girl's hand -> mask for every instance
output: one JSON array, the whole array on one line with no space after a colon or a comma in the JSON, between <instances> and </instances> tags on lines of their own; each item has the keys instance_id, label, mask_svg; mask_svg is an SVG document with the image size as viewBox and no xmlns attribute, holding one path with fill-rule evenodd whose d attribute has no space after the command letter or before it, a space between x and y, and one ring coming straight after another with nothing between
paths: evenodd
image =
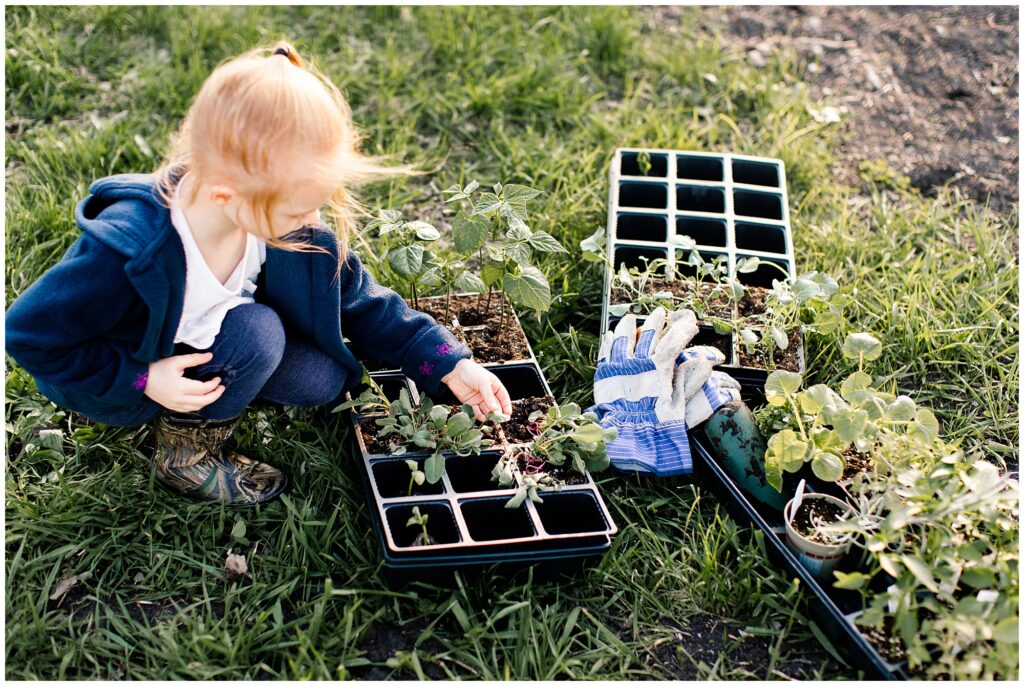
<instances>
[{"instance_id":1,"label":"girl's hand","mask_svg":"<svg viewBox=\"0 0 1024 686\"><path fill-rule=\"evenodd\" d=\"M162 406L170 410L180 412L194 412L218 400L225 390L225 386L220 385L221 377L216 377L205 382L189 379L183 376L185 369L207 363L213 358L210 352L167 357L150 364L144 394Z\"/></svg>"},{"instance_id":2,"label":"girl's hand","mask_svg":"<svg viewBox=\"0 0 1024 686\"><path fill-rule=\"evenodd\" d=\"M472 406L478 421L486 421L488 412L493 411L508 415L512 413L511 402L507 391L499 379L492 373L477 363L469 359L462 359L456 365L452 372L441 379L446 384L459 401Z\"/></svg>"}]
</instances>

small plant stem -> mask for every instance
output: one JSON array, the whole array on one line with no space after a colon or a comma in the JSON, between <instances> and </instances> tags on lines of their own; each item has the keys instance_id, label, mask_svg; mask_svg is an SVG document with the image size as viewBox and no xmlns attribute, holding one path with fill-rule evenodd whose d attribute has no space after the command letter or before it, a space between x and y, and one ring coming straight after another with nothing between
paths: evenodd
<instances>
[{"instance_id":1,"label":"small plant stem","mask_svg":"<svg viewBox=\"0 0 1024 686\"><path fill-rule=\"evenodd\" d=\"M410 479L407 491L407 497L411 496L415 480L415 475L414 475L410 477Z\"/></svg>"},{"instance_id":2,"label":"small plant stem","mask_svg":"<svg viewBox=\"0 0 1024 686\"><path fill-rule=\"evenodd\" d=\"M429 537L427 532L427 528L425 523L421 522L421 525L423 533L423 545L429 545Z\"/></svg>"},{"instance_id":3,"label":"small plant stem","mask_svg":"<svg viewBox=\"0 0 1024 686\"><path fill-rule=\"evenodd\" d=\"M412 280L411 285L411 289L413 305L413 309L418 309L418 298L417 293L416 282Z\"/></svg>"},{"instance_id":4,"label":"small plant stem","mask_svg":"<svg viewBox=\"0 0 1024 686\"><path fill-rule=\"evenodd\" d=\"M802 419L800 417L800 409L796 401L795 396L789 396L787 393L787 398L794 412L794 418L802 438L806 443L809 439L804 427Z\"/></svg>"},{"instance_id":5,"label":"small plant stem","mask_svg":"<svg viewBox=\"0 0 1024 686\"><path fill-rule=\"evenodd\" d=\"M503 292L500 298L500 315L499 320L498 335L495 342L501 342L503 338L505 323L505 297Z\"/></svg>"},{"instance_id":6,"label":"small plant stem","mask_svg":"<svg viewBox=\"0 0 1024 686\"><path fill-rule=\"evenodd\" d=\"M445 313L444 317L445 323L446 325L449 320L450 312L450 308L452 293L451 283L450 281L446 292L445 309Z\"/></svg>"}]
</instances>

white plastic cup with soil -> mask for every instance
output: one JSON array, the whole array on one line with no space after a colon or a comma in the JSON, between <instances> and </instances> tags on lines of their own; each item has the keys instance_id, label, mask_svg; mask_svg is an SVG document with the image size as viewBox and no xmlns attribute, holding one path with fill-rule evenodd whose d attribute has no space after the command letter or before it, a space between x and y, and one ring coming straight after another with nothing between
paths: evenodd
<instances>
[{"instance_id":1,"label":"white plastic cup with soil","mask_svg":"<svg viewBox=\"0 0 1024 686\"><path fill-rule=\"evenodd\" d=\"M835 497L819 493L806 493L793 498L786 505L783 511L788 544L797 554L798 562L818 578L823 580L831 578L832 572L848 551L852 542L850 535L835 535L816 530L800 530L794 521L804 508L825 509L832 520L828 524L837 521L845 514L853 515L854 511L849 504Z\"/></svg>"}]
</instances>

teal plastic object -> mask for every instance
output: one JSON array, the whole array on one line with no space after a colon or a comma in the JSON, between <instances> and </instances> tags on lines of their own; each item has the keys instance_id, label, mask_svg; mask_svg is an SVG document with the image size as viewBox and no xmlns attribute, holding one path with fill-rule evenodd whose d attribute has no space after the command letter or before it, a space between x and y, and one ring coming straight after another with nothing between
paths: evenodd
<instances>
[{"instance_id":1,"label":"teal plastic object","mask_svg":"<svg viewBox=\"0 0 1024 686\"><path fill-rule=\"evenodd\" d=\"M764 458L767 446L750 410L741 400L735 403L723 406L702 426L717 456L717 461L742 490L763 504L780 511L784 508L788 499L772 487L765 479Z\"/></svg>"}]
</instances>

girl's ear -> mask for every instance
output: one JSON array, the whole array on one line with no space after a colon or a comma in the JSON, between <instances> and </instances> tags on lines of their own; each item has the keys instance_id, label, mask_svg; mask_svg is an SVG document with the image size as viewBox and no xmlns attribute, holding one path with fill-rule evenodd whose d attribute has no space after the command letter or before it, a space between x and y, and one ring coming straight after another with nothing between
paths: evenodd
<instances>
[{"instance_id":1,"label":"girl's ear","mask_svg":"<svg viewBox=\"0 0 1024 686\"><path fill-rule=\"evenodd\" d=\"M216 205L222 207L230 203L236 194L236 190L229 184L221 182L217 182L211 186L208 194L211 201Z\"/></svg>"}]
</instances>

